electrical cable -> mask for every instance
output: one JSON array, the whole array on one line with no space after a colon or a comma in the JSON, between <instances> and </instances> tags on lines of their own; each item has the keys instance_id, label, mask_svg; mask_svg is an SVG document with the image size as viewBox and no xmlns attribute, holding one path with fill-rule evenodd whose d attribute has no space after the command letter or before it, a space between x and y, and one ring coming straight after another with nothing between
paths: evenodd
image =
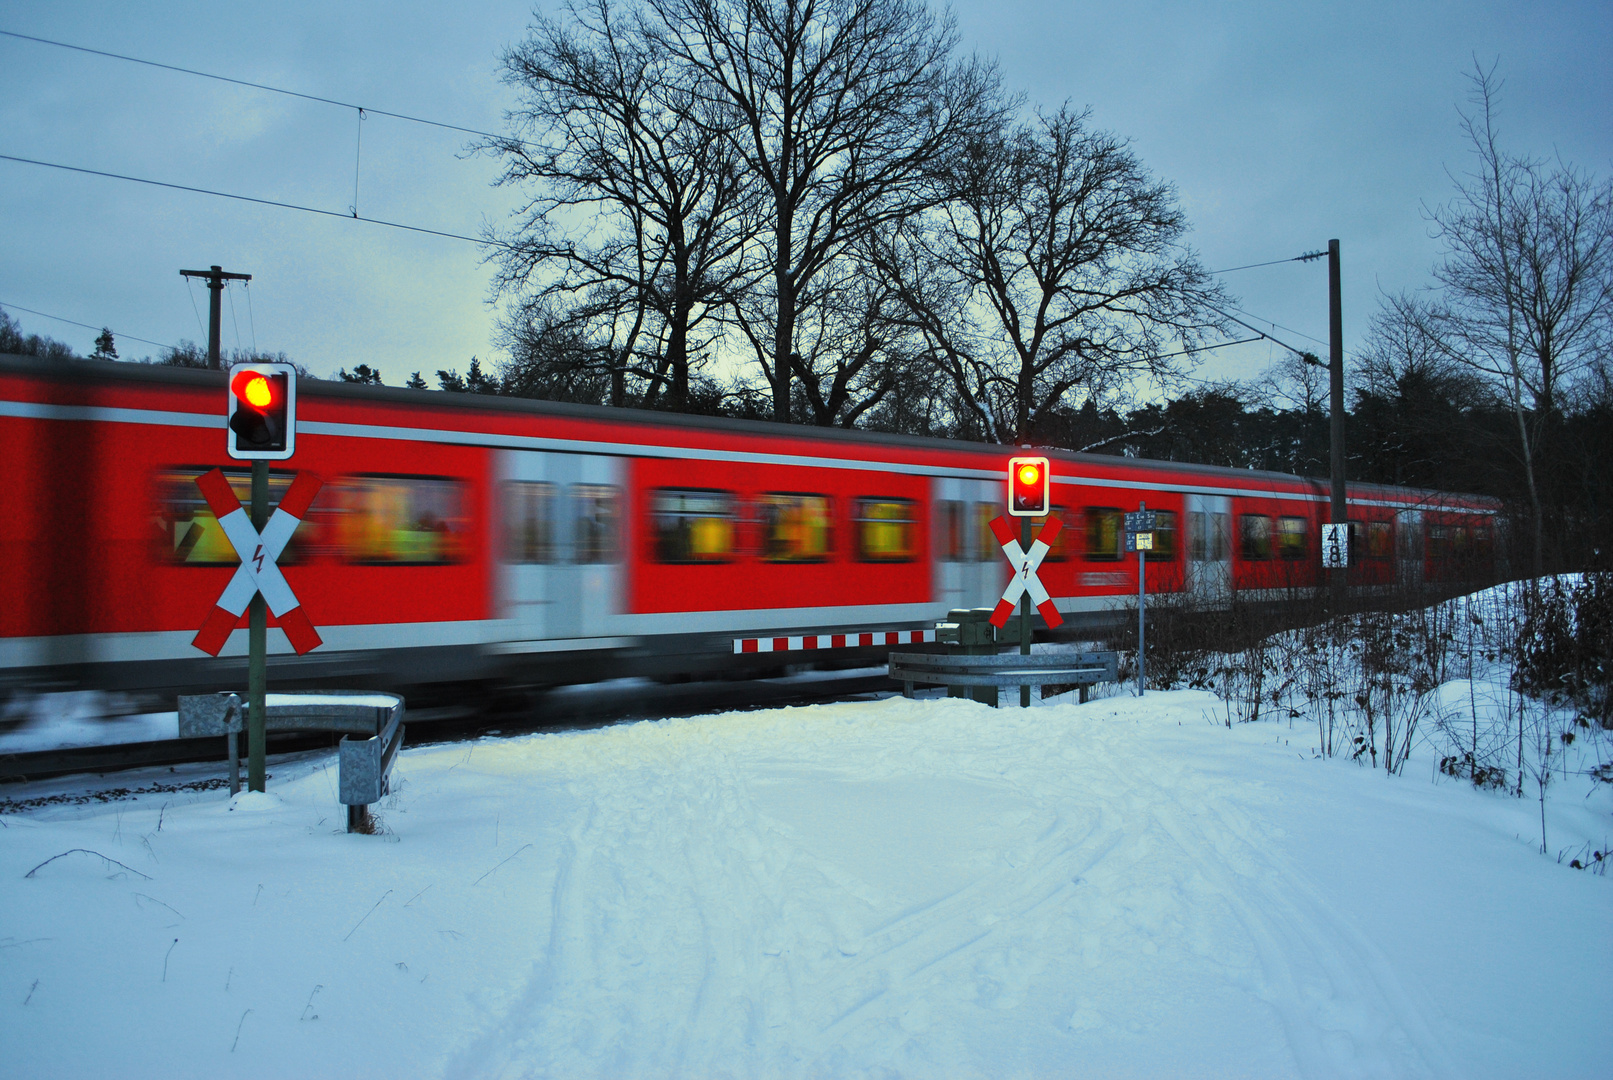
<instances>
[{"instance_id":1,"label":"electrical cable","mask_svg":"<svg viewBox=\"0 0 1613 1080\"><path fill-rule=\"evenodd\" d=\"M1281 325L1237 307L1229 305L1230 309L1257 321L1266 323L1276 329L1280 329L1314 342L1319 345L1328 346L1327 342L1300 331Z\"/></svg>"},{"instance_id":2,"label":"electrical cable","mask_svg":"<svg viewBox=\"0 0 1613 1080\"><path fill-rule=\"evenodd\" d=\"M1288 350L1303 359L1313 355L1303 350L1297 349L1280 340L1262 331L1256 327L1237 318L1220 309L1212 306L1211 310L1216 311L1231 321L1249 330L1262 338L1270 341ZM1232 308L1240 311L1242 309Z\"/></svg>"},{"instance_id":3,"label":"electrical cable","mask_svg":"<svg viewBox=\"0 0 1613 1080\"><path fill-rule=\"evenodd\" d=\"M232 283L226 282L226 291L230 298L230 309L235 338L235 345L238 353L241 348L241 342L239 332L238 319L233 298L233 290L227 287Z\"/></svg>"},{"instance_id":4,"label":"electrical cable","mask_svg":"<svg viewBox=\"0 0 1613 1080\"><path fill-rule=\"evenodd\" d=\"M192 304L200 335L204 338L208 337L208 333L200 318L199 311L196 301L194 291L194 284L189 277L185 277L187 292Z\"/></svg>"},{"instance_id":5,"label":"electrical cable","mask_svg":"<svg viewBox=\"0 0 1613 1080\"><path fill-rule=\"evenodd\" d=\"M407 121L494 139L504 139L507 137L462 126L389 111L370 108L319 96L158 62L0 29L0 35L143 65L332 105L344 108L350 108Z\"/></svg>"},{"instance_id":6,"label":"electrical cable","mask_svg":"<svg viewBox=\"0 0 1613 1080\"><path fill-rule=\"evenodd\" d=\"M106 178L118 179L131 182L299 211L347 220L355 220L418 233L460 240L476 244L514 249L516 245L501 240L477 238L449 232L278 201L155 180L31 159L7 154L0 154L0 159Z\"/></svg>"},{"instance_id":7,"label":"electrical cable","mask_svg":"<svg viewBox=\"0 0 1613 1080\"><path fill-rule=\"evenodd\" d=\"M92 330L98 330L108 329L107 327L88 324L13 304L0 300L0 309L7 308L19 311L23 311L34 315ZM120 332L112 331L115 337L139 342L166 349L170 346L133 335Z\"/></svg>"},{"instance_id":8,"label":"electrical cable","mask_svg":"<svg viewBox=\"0 0 1613 1080\"><path fill-rule=\"evenodd\" d=\"M243 282L248 301L249 311L249 325L251 336L253 351L255 355L258 349L255 333L255 317L253 311L253 305L249 279Z\"/></svg>"},{"instance_id":9,"label":"electrical cable","mask_svg":"<svg viewBox=\"0 0 1613 1080\"><path fill-rule=\"evenodd\" d=\"M1325 255L1326 251L1317 251L1300 255L1295 257L1233 267L1207 272L1212 275L1224 274L1252 268L1264 267L1298 261L1310 261Z\"/></svg>"}]
</instances>

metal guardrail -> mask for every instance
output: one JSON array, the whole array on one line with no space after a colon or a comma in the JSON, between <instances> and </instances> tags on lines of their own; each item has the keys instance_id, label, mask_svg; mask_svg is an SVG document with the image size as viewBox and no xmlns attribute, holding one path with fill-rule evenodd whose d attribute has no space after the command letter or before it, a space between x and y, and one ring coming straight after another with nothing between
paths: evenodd
<instances>
[{"instance_id":1,"label":"metal guardrail","mask_svg":"<svg viewBox=\"0 0 1613 1080\"><path fill-rule=\"evenodd\" d=\"M1118 681L1118 654L1114 652L1039 653L1026 656L1015 653L979 655L924 653L891 653L889 659L889 678L904 683L904 694L911 696L915 684L981 687L1001 687L1059 684L1074 684L1080 687L1080 701L1086 702L1088 687L1094 683Z\"/></svg>"},{"instance_id":2,"label":"metal guardrail","mask_svg":"<svg viewBox=\"0 0 1613 1080\"><path fill-rule=\"evenodd\" d=\"M388 793L389 774L404 737L404 699L398 695L366 691L327 691L303 694L271 693L265 712L265 727L268 732L327 731L344 734L338 746L338 801L348 807L348 832L368 830L369 807ZM231 759L232 795L237 789L238 734L244 725L244 693L180 696L178 700L178 726L180 738L226 736Z\"/></svg>"}]
</instances>

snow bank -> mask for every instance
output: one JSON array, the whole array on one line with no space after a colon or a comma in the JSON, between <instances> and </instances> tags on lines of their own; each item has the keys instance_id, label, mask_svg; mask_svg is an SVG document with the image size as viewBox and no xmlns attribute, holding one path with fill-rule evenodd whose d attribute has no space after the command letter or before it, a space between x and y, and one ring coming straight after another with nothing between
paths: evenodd
<instances>
[{"instance_id":1,"label":"snow bank","mask_svg":"<svg viewBox=\"0 0 1613 1080\"><path fill-rule=\"evenodd\" d=\"M43 808L0 817L0 1040L7 1074L22 1076L417 1077L1604 1076L1612 1049L1613 883L1537 855L1535 803L1312 757L1310 731L1271 724L1217 727L1218 702L1207 693L1179 692L1000 711L959 700L900 700L743 713L404 750L380 836L346 836L331 754L273 760L268 794L158 793L115 804ZM1610 803L1565 789L1552 807L1554 832L1602 841Z\"/></svg>"}]
</instances>

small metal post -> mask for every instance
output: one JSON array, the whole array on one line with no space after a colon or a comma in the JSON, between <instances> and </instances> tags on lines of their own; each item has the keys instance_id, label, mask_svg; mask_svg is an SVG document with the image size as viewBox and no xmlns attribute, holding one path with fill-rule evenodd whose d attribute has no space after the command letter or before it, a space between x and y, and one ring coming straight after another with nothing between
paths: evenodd
<instances>
[{"instance_id":1,"label":"small metal post","mask_svg":"<svg viewBox=\"0 0 1613 1080\"><path fill-rule=\"evenodd\" d=\"M1146 589L1145 566L1145 551L1141 544L1136 544L1139 570L1139 591L1137 672L1137 692L1139 699L1144 693L1145 657L1145 597ZM1139 501L1139 514L1146 512L1146 502Z\"/></svg>"},{"instance_id":2,"label":"small metal post","mask_svg":"<svg viewBox=\"0 0 1613 1080\"><path fill-rule=\"evenodd\" d=\"M233 693L228 696L225 717L227 754L229 761L229 789L232 797L240 792L239 755L239 733L241 729L241 703L238 695Z\"/></svg>"}]
</instances>

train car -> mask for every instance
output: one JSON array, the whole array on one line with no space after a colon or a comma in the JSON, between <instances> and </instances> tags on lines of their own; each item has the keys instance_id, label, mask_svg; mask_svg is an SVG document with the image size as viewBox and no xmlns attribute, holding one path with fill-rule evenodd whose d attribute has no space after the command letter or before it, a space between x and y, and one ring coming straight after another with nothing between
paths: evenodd
<instances>
[{"instance_id":1,"label":"train car","mask_svg":"<svg viewBox=\"0 0 1613 1080\"><path fill-rule=\"evenodd\" d=\"M986 524L1003 511L1006 446L306 380L299 383L296 457L270 469L271 506L300 471L324 483L279 564L325 644L299 657L271 618L270 677L277 686L413 687L497 680L552 683L717 670L737 663L735 638L929 627L953 608L995 605L1009 570ZM215 659L191 644L239 562L194 481L219 467L245 502L250 470L225 454L225 377L222 373L97 361L53 362L0 357L0 684L124 689L239 686L245 679L245 618ZM1041 571L1071 634L1090 630L1138 591L1136 556L1124 553L1123 514L1144 504L1159 515L1155 547L1143 564L1150 592L1188 590L1210 603L1316 589L1322 580L1317 539L1329 505L1326 484L1296 476L1051 451L1054 510L1066 526ZM1485 499L1356 484L1350 491L1357 589L1445 579L1493 556L1497 505Z\"/></svg>"}]
</instances>

